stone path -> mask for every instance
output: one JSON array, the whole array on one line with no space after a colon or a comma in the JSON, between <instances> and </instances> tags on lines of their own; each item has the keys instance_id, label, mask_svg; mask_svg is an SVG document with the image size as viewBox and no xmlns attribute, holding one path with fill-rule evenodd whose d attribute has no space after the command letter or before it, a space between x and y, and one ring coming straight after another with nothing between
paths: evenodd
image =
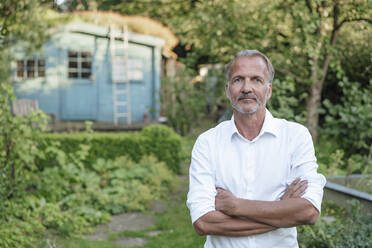
<instances>
[{"instance_id":1,"label":"stone path","mask_svg":"<svg viewBox=\"0 0 372 248\"><path fill-rule=\"evenodd\" d=\"M155 218L149 215L143 213L137 212L132 213L128 213L117 215L112 216L112 220L108 223L102 225L98 225L94 230L92 234L84 236L90 240L106 240L110 233L117 233L122 232L128 230L143 230L155 224ZM140 246L146 244L147 240L146 238L132 237L118 237L114 242L116 245L125 247L136 246ZM154 212L156 213L165 211L167 209L167 205L162 201L154 201L150 207L150 212ZM158 235L162 232L160 231L150 231L146 234L151 237Z\"/></svg>"}]
</instances>

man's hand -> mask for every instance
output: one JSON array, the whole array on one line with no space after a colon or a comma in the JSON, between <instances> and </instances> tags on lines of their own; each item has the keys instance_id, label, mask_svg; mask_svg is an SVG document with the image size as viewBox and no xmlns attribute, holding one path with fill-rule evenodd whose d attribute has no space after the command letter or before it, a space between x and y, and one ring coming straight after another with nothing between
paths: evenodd
<instances>
[{"instance_id":1,"label":"man's hand","mask_svg":"<svg viewBox=\"0 0 372 248\"><path fill-rule=\"evenodd\" d=\"M300 198L305 192L308 186L308 182L306 180L302 180L301 182L300 178L296 178L289 186L282 197L281 196L281 200L283 200L291 198Z\"/></svg>"},{"instance_id":2,"label":"man's hand","mask_svg":"<svg viewBox=\"0 0 372 248\"><path fill-rule=\"evenodd\" d=\"M307 181L302 181L299 179L295 179L287 189L280 201L267 201L251 200L235 197L233 194L226 190L218 188L217 191L218 193L215 198L215 209L233 218L238 217L243 217L258 223L264 223L271 226L278 227L291 227L299 225L315 223L319 215L318 210L313 206L311 202L305 199L301 198L307 187Z\"/></svg>"},{"instance_id":3,"label":"man's hand","mask_svg":"<svg viewBox=\"0 0 372 248\"><path fill-rule=\"evenodd\" d=\"M236 209L237 205L237 198L230 192L221 188L217 188L217 194L215 198L215 209L218 211L220 211L230 216L233 216L234 214L234 210Z\"/></svg>"},{"instance_id":4,"label":"man's hand","mask_svg":"<svg viewBox=\"0 0 372 248\"><path fill-rule=\"evenodd\" d=\"M215 209L224 213L230 216L234 216L235 214L235 210L237 209L238 199L237 197L236 197L230 192L221 188L217 188L217 194L215 198ZM291 183L284 194L281 198L281 200L285 200L291 198L300 198L305 192L308 186L308 182L306 180L302 180L302 182L300 178L297 178Z\"/></svg>"}]
</instances>

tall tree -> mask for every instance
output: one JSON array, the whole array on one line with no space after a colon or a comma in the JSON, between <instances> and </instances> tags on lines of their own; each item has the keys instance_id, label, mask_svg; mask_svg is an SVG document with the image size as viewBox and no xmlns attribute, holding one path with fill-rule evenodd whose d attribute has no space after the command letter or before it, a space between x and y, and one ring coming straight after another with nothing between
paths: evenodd
<instances>
[{"instance_id":1,"label":"tall tree","mask_svg":"<svg viewBox=\"0 0 372 248\"><path fill-rule=\"evenodd\" d=\"M124 14L140 14L156 18L170 26L180 39L187 53L186 64L195 68L198 63L226 63L236 51L248 48L258 49L268 54L272 59L279 78L291 77L296 83L296 93L307 93L304 111L306 112L307 124L315 140L319 121L319 109L321 105L321 96L330 66L337 62L333 59L343 48L337 44L342 31L353 28L355 24L362 25L372 25L372 0L274 0L251 1L243 0L183 1L159 0L155 1L144 0L138 1L97 0L97 8L111 8ZM370 29L361 29L361 32L370 32Z\"/></svg>"},{"instance_id":2,"label":"tall tree","mask_svg":"<svg viewBox=\"0 0 372 248\"><path fill-rule=\"evenodd\" d=\"M308 94L306 104L306 123L314 138L317 139L317 129L319 121L319 110L321 106L321 96L330 66L338 61L333 60L334 56L345 48L338 46L339 36L341 32L352 29L357 25L362 26L372 26L372 0L285 0L267 1L215 0L198 2L194 11L177 27L181 39L190 43L194 53L189 58L197 57L193 61L204 62L200 60L207 57L208 62L226 62L235 51L247 48L256 48L270 55L280 78L289 77L295 80L298 85L296 92L304 92ZM360 28L361 32L370 32L370 28Z\"/></svg>"},{"instance_id":3,"label":"tall tree","mask_svg":"<svg viewBox=\"0 0 372 248\"><path fill-rule=\"evenodd\" d=\"M39 41L45 32L46 24L44 20L45 11L47 7L50 7L50 2L46 0L36 1L38 0L20 0L16 1L10 0L2 0L0 3L0 19L1 39L0 48L5 48L17 41L21 40L26 41L30 44L40 45Z\"/></svg>"},{"instance_id":4,"label":"tall tree","mask_svg":"<svg viewBox=\"0 0 372 248\"><path fill-rule=\"evenodd\" d=\"M307 118L307 125L315 139L317 136L317 130L319 119L319 109L321 105L321 96L325 81L332 61L332 57L338 52L336 45L341 31L350 23L363 22L372 24L372 2L367 0L342 0L323 1L317 0L305 0L303 1L284 1L281 3L282 13L285 13L285 23L287 23L287 30L283 29L277 29L283 37L283 42L288 43L290 48L294 52L291 57L296 59L291 66L291 73L305 83L308 77L309 91L309 95L306 106ZM305 70L305 74L300 74L296 72L294 65L299 65L297 60L300 56L306 60L300 64Z\"/></svg>"},{"instance_id":5,"label":"tall tree","mask_svg":"<svg viewBox=\"0 0 372 248\"><path fill-rule=\"evenodd\" d=\"M47 23L44 17L46 8L51 7L50 1L44 0L40 1L36 0L20 0L16 1L10 0L2 0L0 3L0 56L0 83L4 83L9 81L10 62L10 47L17 42L22 42L26 50L30 51L42 45L46 37L45 31L47 27Z\"/></svg>"}]
</instances>

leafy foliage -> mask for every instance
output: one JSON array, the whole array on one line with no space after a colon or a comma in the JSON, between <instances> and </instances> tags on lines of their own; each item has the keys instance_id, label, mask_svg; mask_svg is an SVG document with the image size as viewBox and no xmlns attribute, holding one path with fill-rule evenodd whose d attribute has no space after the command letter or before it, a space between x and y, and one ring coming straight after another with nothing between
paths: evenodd
<instances>
[{"instance_id":1,"label":"leafy foliage","mask_svg":"<svg viewBox=\"0 0 372 248\"><path fill-rule=\"evenodd\" d=\"M169 125L182 135L186 135L190 132L191 128L196 126L206 109L206 100L201 90L197 88L197 85L192 82L191 74L186 70L181 70L175 77L163 79L162 83L161 102L163 111L168 119Z\"/></svg>"},{"instance_id":2,"label":"leafy foliage","mask_svg":"<svg viewBox=\"0 0 372 248\"><path fill-rule=\"evenodd\" d=\"M140 211L145 210L151 201L165 196L176 184L174 175L165 164L152 157L144 154L153 152L175 169L179 166L181 149L180 138L170 128L163 126L150 127L145 129L142 137L136 134L136 139L141 140L141 158L137 163L126 157L118 157L115 161L102 159L98 159L97 153L93 160L88 160L94 135L89 131L78 140L72 150L65 152L56 141L43 139L41 134L46 129L47 117L41 112L32 113L28 118L12 115L9 101L14 99L12 88L7 84L0 84L0 174L1 178L0 183L0 243L0 247L36 247L39 241L47 230L63 235L77 234L89 231L89 226L105 222L109 219L110 215L127 211ZM37 163L41 161L45 163L41 166Z\"/></svg>"},{"instance_id":3,"label":"leafy foliage","mask_svg":"<svg viewBox=\"0 0 372 248\"><path fill-rule=\"evenodd\" d=\"M28 53L37 49L46 41L47 35L45 31L49 24L45 17L46 6L49 5L49 1L41 0L42 1L34 0L21 0L17 1L9 0L2 0L0 3L0 76L0 84L10 84L10 72L11 70L9 61L12 61L12 53L11 48L16 43L20 43Z\"/></svg>"},{"instance_id":4,"label":"leafy foliage","mask_svg":"<svg viewBox=\"0 0 372 248\"><path fill-rule=\"evenodd\" d=\"M173 172L178 173L180 172L181 141L179 136L170 128L166 126L149 126L137 133L89 133L89 132L74 134L45 134L41 137L44 141L42 147L46 152L45 158L38 161L39 168L44 168L60 164L59 160L64 160L65 154L75 154L77 162L81 163L85 166L90 167L98 158L109 159L114 159L118 157L126 155L135 162L139 162L143 156L151 154L156 157L159 161L163 161ZM77 154L74 152L81 151Z\"/></svg>"},{"instance_id":5,"label":"leafy foliage","mask_svg":"<svg viewBox=\"0 0 372 248\"><path fill-rule=\"evenodd\" d=\"M296 93L296 82L290 77L288 77L284 80L275 79L272 86L273 89L271 98L268 102L268 107L274 116L278 118L283 118L288 120L297 122L304 123L306 119L305 116L306 116L305 109L297 106L303 101L307 96L306 92L299 96L294 96Z\"/></svg>"},{"instance_id":6,"label":"leafy foliage","mask_svg":"<svg viewBox=\"0 0 372 248\"><path fill-rule=\"evenodd\" d=\"M180 173L181 167L181 140L178 134L177 134L170 128L165 126L159 125L153 125L147 127L143 129L141 133L142 137L142 141L143 147L145 154L152 154L157 157L159 161L164 161L167 165L169 169L175 173Z\"/></svg>"},{"instance_id":7,"label":"leafy foliage","mask_svg":"<svg viewBox=\"0 0 372 248\"><path fill-rule=\"evenodd\" d=\"M138 231L126 231L112 235L109 237L108 241L90 241L85 239L73 237L70 238L58 239L56 243L58 247L83 248L118 248L118 246L113 244L118 237L145 237L148 241L145 245L140 247L147 248L175 248L173 247L181 248L202 247L205 241L205 237L197 235L192 225L188 210L185 204L186 198L186 192L178 197L179 191L169 202L169 206L166 211L158 213L154 216L156 219L156 225L149 228L152 230L159 230L162 232L158 235L154 236L149 236L149 229ZM187 188L187 185L183 182L182 187Z\"/></svg>"},{"instance_id":8,"label":"leafy foliage","mask_svg":"<svg viewBox=\"0 0 372 248\"><path fill-rule=\"evenodd\" d=\"M322 92L325 84L330 88L335 88L334 80L327 80L331 64L342 58L342 64L351 68L356 67L348 62L348 58L358 58L355 54L363 54L363 65L357 68L370 68L366 63L370 64L369 44L368 36L372 21L371 2L367 0L324 1L308 0L248 1L242 0L196 1L180 1L160 0L155 3L138 1L96 0L98 9L113 10L126 14L138 14L155 18L170 26L179 38L181 44L176 50L182 60L189 68L196 69L201 64L207 64L226 63L237 51L249 48L265 52L272 60L277 72L277 78L281 81L295 81L294 95L300 96L299 103L295 106L295 115L300 114L300 120L305 119L311 132L316 140L319 115L319 109L322 105ZM354 48L353 44L361 44L368 49ZM344 39L348 36L352 37L346 42L340 42L340 38ZM366 74L361 78L368 78L366 73L360 69L354 71ZM286 114L291 115L286 109Z\"/></svg>"},{"instance_id":9,"label":"leafy foliage","mask_svg":"<svg viewBox=\"0 0 372 248\"><path fill-rule=\"evenodd\" d=\"M43 40L45 37L45 30L47 26L47 23L43 21L43 10L45 10L45 4L49 1L25 0L14 1L10 0L3 0L0 4L0 20L1 34L0 51L11 45L16 41L21 41L19 40L27 41L29 47L36 47L42 44Z\"/></svg>"},{"instance_id":10,"label":"leafy foliage","mask_svg":"<svg viewBox=\"0 0 372 248\"><path fill-rule=\"evenodd\" d=\"M341 103L335 104L328 100L324 100L324 104L326 108L327 112L325 127L324 132L327 134L339 144L341 148L345 150L350 157L351 154L358 153L367 155L370 149L372 142L372 80L366 88L361 88L360 84L356 82L350 82L346 77L338 83L342 90Z\"/></svg>"},{"instance_id":11,"label":"leafy foliage","mask_svg":"<svg viewBox=\"0 0 372 248\"><path fill-rule=\"evenodd\" d=\"M299 239L300 247L317 248L339 248L346 247L350 248L363 247L370 247L372 244L372 214L370 213L363 215L361 210L361 206L359 202L355 200L349 202L351 209L350 216L341 216L340 218L336 218L336 221L331 223L327 223L322 219L312 226L306 225L298 228L299 234Z\"/></svg>"},{"instance_id":12,"label":"leafy foliage","mask_svg":"<svg viewBox=\"0 0 372 248\"><path fill-rule=\"evenodd\" d=\"M0 84L0 170L0 202L9 199L20 196L24 191L28 174L26 172L35 170L36 166L35 162L36 158L42 156L43 152L39 150L39 134L45 130L47 120L46 115L41 112L34 112L26 118L19 116L14 116L11 111L10 105L10 101L15 99L11 86L7 84Z\"/></svg>"},{"instance_id":13,"label":"leafy foliage","mask_svg":"<svg viewBox=\"0 0 372 248\"><path fill-rule=\"evenodd\" d=\"M38 194L43 197L48 201L58 203L62 209L68 209L74 213L81 214L85 219L94 224L100 223L106 219L101 213L96 211L96 209L105 213L115 214L123 212L145 210L149 203L154 199L164 197L166 192L174 186L174 178L172 174L163 163L158 163L154 157L144 157L139 163L135 163L125 157L121 157L113 161L106 161L102 159L98 159L96 163L92 165L93 169L88 169L77 166L71 163L64 163L57 166L45 169L41 174L41 179L36 185Z\"/></svg>"},{"instance_id":14,"label":"leafy foliage","mask_svg":"<svg viewBox=\"0 0 372 248\"><path fill-rule=\"evenodd\" d=\"M33 247L43 236L48 229L61 235L79 234L88 232L90 226L105 222L110 219L110 215L130 211L144 211L152 201L166 196L170 190L174 189L176 185L176 179L164 163L160 163L153 157L144 156L138 164L123 156L113 161L100 159L89 169L74 163L75 157L64 154L62 159L58 160L61 164L46 168L41 172L32 172L28 177L29 192L21 198L5 200L0 217L0 241L1 247Z\"/></svg>"}]
</instances>

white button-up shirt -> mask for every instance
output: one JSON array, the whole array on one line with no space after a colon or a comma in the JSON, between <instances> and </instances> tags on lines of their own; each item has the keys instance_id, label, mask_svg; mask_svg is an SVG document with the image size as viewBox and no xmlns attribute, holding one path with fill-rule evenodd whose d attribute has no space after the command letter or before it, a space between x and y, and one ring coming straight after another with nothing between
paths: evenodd
<instances>
[{"instance_id":1,"label":"white button-up shirt","mask_svg":"<svg viewBox=\"0 0 372 248\"><path fill-rule=\"evenodd\" d=\"M305 127L299 124L281 119L274 118L267 109L264 124L258 136L252 141L245 138L238 132L233 118L229 121L222 122L217 126L205 132L199 136L193 148L190 169L190 180L187 204L190 210L191 218L193 223L199 218L209 212L215 210L216 187L220 187L229 191L237 197L251 200L272 201L278 201L292 181L298 177L308 180L308 187L302 198L306 199L312 203L320 212L324 186L326 182L325 177L317 172L317 167L311 135ZM204 248L237 248L298 247L296 227L282 228L262 234L239 237L208 235Z\"/></svg>"}]
</instances>

